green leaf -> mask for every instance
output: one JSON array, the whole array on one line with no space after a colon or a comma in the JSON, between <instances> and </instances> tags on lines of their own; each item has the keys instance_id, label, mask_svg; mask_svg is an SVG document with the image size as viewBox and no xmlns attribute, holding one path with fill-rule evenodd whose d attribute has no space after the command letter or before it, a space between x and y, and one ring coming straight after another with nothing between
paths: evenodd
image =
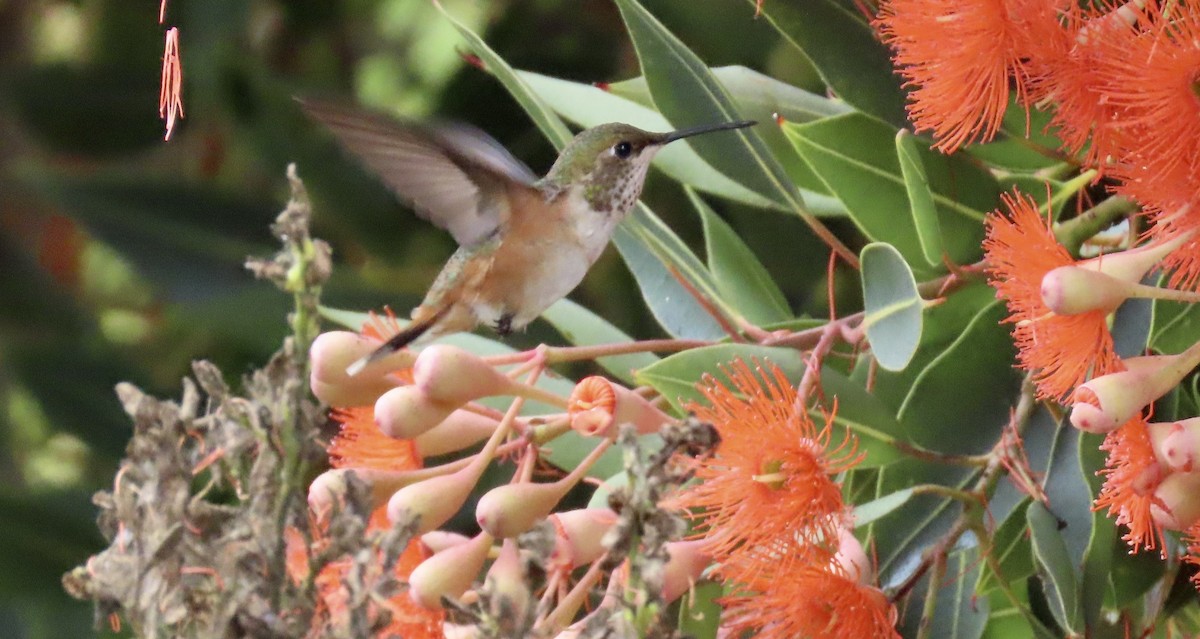
<instances>
[{"instance_id":1,"label":"green leaf","mask_svg":"<svg viewBox=\"0 0 1200 639\"><path fill-rule=\"evenodd\" d=\"M900 78L894 74L889 51L877 38L867 19L853 2L846 0L809 0L801 4L774 2L762 4L762 14L785 38L811 61L833 93L857 109L897 128L906 127L905 97Z\"/></svg>"},{"instance_id":2,"label":"green leaf","mask_svg":"<svg viewBox=\"0 0 1200 639\"><path fill-rule=\"evenodd\" d=\"M714 77L706 65L635 0L617 0L617 4L631 37L652 96L658 108L676 127L743 119L729 94ZM751 130L744 130L701 136L686 141L711 165L740 184L790 209L803 209L795 186L761 139Z\"/></svg>"},{"instance_id":3,"label":"green leaf","mask_svg":"<svg viewBox=\"0 0 1200 639\"><path fill-rule=\"evenodd\" d=\"M915 495L895 511L871 524L870 533L874 544L881 587L891 589L910 577L929 548L938 542L958 518L962 510L960 503L942 495L920 494ZM877 470L879 477L875 494L881 496L922 484L938 484L954 488L961 488L971 481L973 473L970 469L926 462L906 457Z\"/></svg>"},{"instance_id":4,"label":"green leaf","mask_svg":"<svg viewBox=\"0 0 1200 639\"><path fill-rule=\"evenodd\" d=\"M693 205L700 214L705 236L708 267L723 298L731 307L739 310L741 315L755 324L761 325L790 320L792 315L784 296L756 256L726 222L719 217L695 192L689 189L688 194Z\"/></svg>"},{"instance_id":5,"label":"green leaf","mask_svg":"<svg viewBox=\"0 0 1200 639\"><path fill-rule=\"evenodd\" d=\"M624 488L628 486L629 474L622 468L618 468L604 478L602 482L593 492L587 504L587 508L609 508L609 496L615 491Z\"/></svg>"},{"instance_id":6,"label":"green leaf","mask_svg":"<svg viewBox=\"0 0 1200 639\"><path fill-rule=\"evenodd\" d=\"M1110 331L1113 339L1113 349L1119 357L1131 357L1143 354L1148 346L1151 332L1151 325L1153 320L1155 300L1131 298L1122 303L1114 314Z\"/></svg>"},{"instance_id":7,"label":"green leaf","mask_svg":"<svg viewBox=\"0 0 1200 639\"><path fill-rule=\"evenodd\" d=\"M895 440L907 441L909 437L904 425L895 419L888 407L881 402L862 386L827 366L821 370L821 387L824 397L831 401L836 400L838 408L832 420L835 427L847 429L857 436L859 450L865 453L865 458L855 468L869 468L887 465L905 456L892 445ZM815 408L809 411L815 421L825 418ZM803 369L792 380L799 382ZM841 436L835 429L834 440Z\"/></svg>"},{"instance_id":8,"label":"green leaf","mask_svg":"<svg viewBox=\"0 0 1200 639\"><path fill-rule=\"evenodd\" d=\"M1153 306L1149 343L1151 348L1162 354L1179 354L1200 340L1200 304L1188 304L1155 299Z\"/></svg>"},{"instance_id":9,"label":"green leaf","mask_svg":"<svg viewBox=\"0 0 1200 639\"><path fill-rule=\"evenodd\" d=\"M870 240L892 243L910 264L924 264L924 250L911 216L898 214L897 203L907 202L909 196L895 145L896 129L858 112L803 124L784 123L783 130L799 153L828 187L845 205L851 218ZM999 185L990 174L958 155L949 156L932 151L922 141L916 146L935 204L945 254L956 263L971 263L979 258L985 211L993 210L999 195ZM924 267L917 271L931 274L935 269Z\"/></svg>"},{"instance_id":10,"label":"green leaf","mask_svg":"<svg viewBox=\"0 0 1200 639\"><path fill-rule=\"evenodd\" d=\"M1079 595L1081 588L1079 575L1069 558L1064 540L1058 529L1058 520L1041 504L1035 501L1027 510L1027 522L1030 529L1033 552L1039 573L1043 581L1048 602L1055 619L1063 629L1072 634L1083 635L1083 623Z\"/></svg>"},{"instance_id":11,"label":"green leaf","mask_svg":"<svg viewBox=\"0 0 1200 639\"><path fill-rule=\"evenodd\" d=\"M577 83L519 70L518 76L548 105L563 117L583 127L590 127L609 122L619 121L650 131L666 131L672 128L669 122L654 110L595 86ZM674 179L708 193L756 206L782 209L781 205L749 189L718 171L698 155L689 144L673 143L663 147L653 161L655 166Z\"/></svg>"},{"instance_id":12,"label":"green leaf","mask_svg":"<svg viewBox=\"0 0 1200 639\"><path fill-rule=\"evenodd\" d=\"M680 338L715 340L726 336L725 332L711 315L680 282L665 264L671 263L681 278L691 275L708 276L707 272L690 251L683 255L673 254L673 248L679 240L643 205L639 204L630 217L617 227L613 237L613 242L633 275L644 300L656 320L670 335Z\"/></svg>"},{"instance_id":13,"label":"green leaf","mask_svg":"<svg viewBox=\"0 0 1200 639\"><path fill-rule=\"evenodd\" d=\"M989 616L989 600L985 597L978 597L972 586L977 579L983 562L979 555L979 547L968 547L951 553L947 556L944 576L937 591L932 595L937 598L930 617L921 619L922 624L928 624L932 631L929 636L936 637L952 637L956 639L976 639L981 636Z\"/></svg>"},{"instance_id":14,"label":"green leaf","mask_svg":"<svg viewBox=\"0 0 1200 639\"><path fill-rule=\"evenodd\" d=\"M632 341L629 336L589 310L567 299L562 299L554 304L541 315L548 322L571 343L580 346L628 343ZM623 382L633 383L633 372L650 365L660 359L650 352L597 358L597 363Z\"/></svg>"},{"instance_id":15,"label":"green leaf","mask_svg":"<svg viewBox=\"0 0 1200 639\"><path fill-rule=\"evenodd\" d=\"M902 175L906 189L911 214L919 243L926 262L933 267L942 264L943 246L935 201L922 162L919 148L913 134L906 129L901 129L896 136L896 148Z\"/></svg>"},{"instance_id":16,"label":"green leaf","mask_svg":"<svg viewBox=\"0 0 1200 639\"><path fill-rule=\"evenodd\" d=\"M1009 412L1020 388L1020 378L1013 367L1015 353L1007 325L1000 323L1007 314L1002 304L994 301L990 305L979 311L951 344L924 367L913 381L897 414L917 444L942 452L958 454L979 454L990 448L1009 419ZM953 396L955 401L946 401L947 396Z\"/></svg>"},{"instance_id":17,"label":"green leaf","mask_svg":"<svg viewBox=\"0 0 1200 639\"><path fill-rule=\"evenodd\" d=\"M995 530L992 536L989 551L996 560L1000 568L1000 575L990 568L981 573L975 587L978 592L985 593L1001 585L999 581L1000 577L1009 583L1022 581L1034 573L1031 544L1027 532L1026 510L1033 499L1026 497L1014 508Z\"/></svg>"},{"instance_id":18,"label":"green leaf","mask_svg":"<svg viewBox=\"0 0 1200 639\"><path fill-rule=\"evenodd\" d=\"M859 527L868 525L879 519L888 515L908 502L913 497L913 491L910 487L883 496L866 503L856 505L854 509L854 527Z\"/></svg>"},{"instance_id":19,"label":"green leaf","mask_svg":"<svg viewBox=\"0 0 1200 639\"><path fill-rule=\"evenodd\" d=\"M860 254L865 312L863 323L872 352L882 368L892 371L903 370L912 359L921 338L924 303L917 289L917 285L910 268L896 249L887 243L872 243L863 248Z\"/></svg>"},{"instance_id":20,"label":"green leaf","mask_svg":"<svg viewBox=\"0 0 1200 639\"><path fill-rule=\"evenodd\" d=\"M1085 626L1090 629L1100 626L1103 603L1112 587L1110 580L1112 573L1114 551L1123 543L1118 541L1118 533L1115 521L1109 519L1105 511L1093 511L1089 540L1082 559L1082 588L1081 604ZM1103 483L1098 472L1105 467L1106 453L1100 449L1104 436L1081 433L1079 443L1079 468L1089 490L1087 495L1082 497L1083 503L1089 503L1091 495L1098 494Z\"/></svg>"},{"instance_id":21,"label":"green leaf","mask_svg":"<svg viewBox=\"0 0 1200 639\"><path fill-rule=\"evenodd\" d=\"M725 594L724 589L721 584L713 582L702 582L693 589L690 594L684 597L680 606L678 631L680 635L700 639L716 639L719 627L722 609L717 600Z\"/></svg>"},{"instance_id":22,"label":"green leaf","mask_svg":"<svg viewBox=\"0 0 1200 639\"><path fill-rule=\"evenodd\" d=\"M452 16L440 3L435 1L436 5L464 38L472 52L482 60L487 71L496 77L526 112L543 133L559 151L574 137L551 108L546 105L514 69L510 66L475 33Z\"/></svg>"}]
</instances>

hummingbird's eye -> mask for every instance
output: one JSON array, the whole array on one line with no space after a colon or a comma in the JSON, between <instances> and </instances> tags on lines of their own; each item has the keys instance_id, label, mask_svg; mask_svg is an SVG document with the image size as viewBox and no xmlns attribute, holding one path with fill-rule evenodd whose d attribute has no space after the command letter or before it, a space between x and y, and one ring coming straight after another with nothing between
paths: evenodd
<instances>
[{"instance_id":1,"label":"hummingbird's eye","mask_svg":"<svg viewBox=\"0 0 1200 639\"><path fill-rule=\"evenodd\" d=\"M631 142L621 141L615 145L612 149L613 154L617 157L623 159L629 158L632 153L633 149Z\"/></svg>"}]
</instances>

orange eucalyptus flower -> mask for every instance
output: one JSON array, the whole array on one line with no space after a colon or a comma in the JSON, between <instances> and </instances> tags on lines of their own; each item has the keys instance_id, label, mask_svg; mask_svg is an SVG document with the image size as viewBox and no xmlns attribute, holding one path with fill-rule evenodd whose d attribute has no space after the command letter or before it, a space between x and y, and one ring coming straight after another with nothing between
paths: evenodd
<instances>
[{"instance_id":1,"label":"orange eucalyptus flower","mask_svg":"<svg viewBox=\"0 0 1200 639\"><path fill-rule=\"evenodd\" d=\"M1071 315L1061 315L1051 312L1043 300L1042 287L1045 275L1055 269L1076 264L1068 252L1055 238L1048 224L1041 216L1033 199L1015 191L1001 196L1010 216L994 213L987 218L987 236L983 244L990 274L989 282L1006 301L1011 314L1006 321L1015 323L1014 339L1019 350L1018 359L1020 367L1033 372L1040 399L1065 399L1076 386L1091 376L1120 370L1106 321L1107 311L1102 309Z\"/></svg>"},{"instance_id":2,"label":"orange eucalyptus flower","mask_svg":"<svg viewBox=\"0 0 1200 639\"><path fill-rule=\"evenodd\" d=\"M422 468L423 463L412 440L395 439L382 433L375 421L373 408L369 407L357 407L345 409L334 409L331 416L342 425L339 433L330 443L327 449L333 468L359 468L396 471Z\"/></svg>"},{"instance_id":3,"label":"orange eucalyptus flower","mask_svg":"<svg viewBox=\"0 0 1200 639\"><path fill-rule=\"evenodd\" d=\"M164 140L169 140L174 130L178 118L184 117L184 112L182 98L182 68L180 60L179 32L175 26L166 31L160 87L160 116L165 122L165 133ZM161 12L165 10L165 2L164 9L160 9L160 22Z\"/></svg>"},{"instance_id":4,"label":"orange eucalyptus flower","mask_svg":"<svg viewBox=\"0 0 1200 639\"><path fill-rule=\"evenodd\" d=\"M1196 92L1196 82L1200 74L1200 15L1193 7L1167 8L1160 2L1152 0L1136 16L1135 28L1125 28L1126 37L1100 39L1105 54L1098 57L1094 73L1104 79L1098 98L1118 110L1118 116L1109 124L1117 133L1121 146L1115 173L1124 180L1129 191L1141 201L1163 203L1172 208L1195 202L1200 194L1200 97Z\"/></svg>"},{"instance_id":5,"label":"orange eucalyptus flower","mask_svg":"<svg viewBox=\"0 0 1200 639\"><path fill-rule=\"evenodd\" d=\"M1027 41L1031 39L1031 30L1056 26L1053 6L1043 0L891 0L882 6L876 25L886 42L895 50L894 61L907 86L911 86L909 113L916 130L932 132L937 149L949 153L966 144L991 139L999 129L1010 99L1010 79L1014 81L1017 96L1024 102L1029 75L1025 62Z\"/></svg>"},{"instance_id":6,"label":"orange eucalyptus flower","mask_svg":"<svg viewBox=\"0 0 1200 639\"><path fill-rule=\"evenodd\" d=\"M723 369L733 389L707 375L699 388L708 403L687 406L699 419L712 423L722 439L714 454L700 462L695 475L701 481L680 494L673 504L693 510L693 516L699 519L698 533L708 541L708 549L718 563L730 563L746 557L745 573L754 574L757 565L769 566L776 549L793 546L796 540L825 545L836 543L838 529L849 517L839 486L829 477L856 465L863 456L856 452L856 440L848 433L835 442L829 418L818 428L802 407L797 407L797 393L779 368L769 364L756 365L756 371L739 359ZM746 575L733 573L732 577L742 580Z\"/></svg>"},{"instance_id":7,"label":"orange eucalyptus flower","mask_svg":"<svg viewBox=\"0 0 1200 639\"><path fill-rule=\"evenodd\" d=\"M1109 453L1105 469L1100 471L1105 481L1093 507L1097 510L1107 508L1109 516L1115 517L1117 524L1126 526L1128 531L1123 537L1135 553L1143 548L1151 550L1162 545L1162 528L1153 520L1151 508L1155 501L1154 494L1164 474L1157 460L1147 424L1143 417L1136 417L1107 435L1101 448Z\"/></svg>"},{"instance_id":8,"label":"orange eucalyptus flower","mask_svg":"<svg viewBox=\"0 0 1200 639\"><path fill-rule=\"evenodd\" d=\"M723 607L722 628L731 637L752 636L758 639L857 639L862 638L887 639L900 637L895 628L898 612L879 589L861 583L838 564L805 563L790 567L769 578L765 575L745 588L719 600Z\"/></svg>"}]
</instances>

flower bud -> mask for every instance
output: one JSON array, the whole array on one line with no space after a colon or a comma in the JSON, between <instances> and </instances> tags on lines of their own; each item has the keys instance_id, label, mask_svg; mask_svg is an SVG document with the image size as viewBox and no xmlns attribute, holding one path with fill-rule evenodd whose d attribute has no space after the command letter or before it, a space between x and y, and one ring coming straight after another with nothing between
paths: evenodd
<instances>
[{"instance_id":1,"label":"flower bud","mask_svg":"<svg viewBox=\"0 0 1200 639\"><path fill-rule=\"evenodd\" d=\"M446 639L482 639L484 636L483 632L479 626L475 624L456 624L448 622L444 622L442 626L442 636Z\"/></svg>"},{"instance_id":2,"label":"flower bud","mask_svg":"<svg viewBox=\"0 0 1200 639\"><path fill-rule=\"evenodd\" d=\"M590 376L577 383L568 401L568 412L572 429L586 436L605 437L615 437L619 425L632 423L640 434L657 433L663 425L674 421L644 398L631 390L598 376Z\"/></svg>"},{"instance_id":3,"label":"flower bud","mask_svg":"<svg viewBox=\"0 0 1200 639\"><path fill-rule=\"evenodd\" d=\"M432 553L435 554L451 547L467 542L470 538L462 534L438 530L434 530L426 533L420 536L421 543Z\"/></svg>"},{"instance_id":4,"label":"flower bud","mask_svg":"<svg viewBox=\"0 0 1200 639\"><path fill-rule=\"evenodd\" d=\"M551 514L548 519L554 526L556 534L555 547L549 561L550 566L568 571L592 562L599 558L605 551L602 539L617 521L617 514L609 508L587 508Z\"/></svg>"},{"instance_id":5,"label":"flower bud","mask_svg":"<svg viewBox=\"0 0 1200 639\"><path fill-rule=\"evenodd\" d=\"M491 594L493 605L500 605L494 612L506 616L525 616L529 608L531 596L519 550L514 539L505 539L498 556L489 569L485 581L485 586Z\"/></svg>"},{"instance_id":6,"label":"flower bud","mask_svg":"<svg viewBox=\"0 0 1200 639\"><path fill-rule=\"evenodd\" d=\"M574 486L574 482L563 484L559 481L550 483L519 483L503 485L490 490L480 498L476 510L476 519L481 528L498 538L507 539L521 534L533 528L537 523L546 518L568 490Z\"/></svg>"},{"instance_id":7,"label":"flower bud","mask_svg":"<svg viewBox=\"0 0 1200 639\"><path fill-rule=\"evenodd\" d=\"M1156 523L1166 529L1181 531L1185 530L1200 519L1200 473L1172 473L1165 478L1155 491L1151 509L1151 513Z\"/></svg>"},{"instance_id":8,"label":"flower bud","mask_svg":"<svg viewBox=\"0 0 1200 639\"><path fill-rule=\"evenodd\" d=\"M466 350L446 344L435 344L422 350L413 366L414 384L435 402L458 405L484 397L511 393L515 383L478 356Z\"/></svg>"},{"instance_id":9,"label":"flower bud","mask_svg":"<svg viewBox=\"0 0 1200 639\"><path fill-rule=\"evenodd\" d=\"M357 479L365 484L371 490L371 505L372 509L387 501L390 495L401 488L416 481L416 477L411 471L395 471L371 469L350 469L345 468L329 470L317 476L310 485L308 493L309 510L320 516L327 514L335 505L340 506L344 505L344 500L348 486L348 474L353 473Z\"/></svg>"},{"instance_id":10,"label":"flower bud","mask_svg":"<svg viewBox=\"0 0 1200 639\"><path fill-rule=\"evenodd\" d=\"M1104 274L1122 281L1133 283L1140 282L1147 272L1159 265L1165 256L1181 246L1191 237L1192 232L1180 234L1168 240L1149 244L1136 248L1104 255L1079 262L1077 266Z\"/></svg>"},{"instance_id":11,"label":"flower bud","mask_svg":"<svg viewBox=\"0 0 1200 639\"><path fill-rule=\"evenodd\" d=\"M1189 473L1200 471L1200 417L1173 422L1148 423L1148 430L1156 458L1159 464L1173 472Z\"/></svg>"},{"instance_id":12,"label":"flower bud","mask_svg":"<svg viewBox=\"0 0 1200 639\"><path fill-rule=\"evenodd\" d=\"M1048 309L1059 315L1072 315L1095 311L1111 312L1121 305L1134 291L1131 283L1111 277L1100 272L1075 266L1063 266L1049 271L1043 278L1041 285L1042 300Z\"/></svg>"},{"instance_id":13,"label":"flower bud","mask_svg":"<svg viewBox=\"0 0 1200 639\"><path fill-rule=\"evenodd\" d=\"M375 404L374 413L376 423L384 434L397 439L413 439L430 430L439 424L458 408L458 404L448 404L430 399L418 386L401 386L392 389L380 396Z\"/></svg>"},{"instance_id":14,"label":"flower bud","mask_svg":"<svg viewBox=\"0 0 1200 639\"><path fill-rule=\"evenodd\" d=\"M1079 386L1075 391L1073 398L1074 403L1070 419L1073 425L1086 432L1105 433L1112 431L1135 416L1146 406L1165 394L1200 362L1200 341L1179 355L1134 357L1122 360L1127 370L1097 377Z\"/></svg>"},{"instance_id":15,"label":"flower bud","mask_svg":"<svg viewBox=\"0 0 1200 639\"><path fill-rule=\"evenodd\" d=\"M498 426L497 420L465 409L459 409L454 411L440 423L429 430L415 437L417 452L422 458L433 457L463 450L489 437Z\"/></svg>"},{"instance_id":16,"label":"flower bud","mask_svg":"<svg viewBox=\"0 0 1200 639\"><path fill-rule=\"evenodd\" d=\"M670 603L689 590L711 563L712 557L704 551L706 540L696 539L697 540L667 542L666 549L669 558L665 566L662 585L662 595L665 603Z\"/></svg>"},{"instance_id":17,"label":"flower bud","mask_svg":"<svg viewBox=\"0 0 1200 639\"><path fill-rule=\"evenodd\" d=\"M568 475L553 483L516 483L497 487L482 496L477 504L476 518L481 528L499 538L513 537L525 532L547 517L561 499L587 472L612 443L610 439L598 444Z\"/></svg>"},{"instance_id":18,"label":"flower bud","mask_svg":"<svg viewBox=\"0 0 1200 639\"><path fill-rule=\"evenodd\" d=\"M867 556L861 544L850 529L844 527L839 528L838 549L833 559L836 561L851 579L857 580L860 584L869 585L873 584L875 579L873 564Z\"/></svg>"},{"instance_id":19,"label":"flower bud","mask_svg":"<svg viewBox=\"0 0 1200 639\"><path fill-rule=\"evenodd\" d=\"M442 598L458 599L474 582L486 559L492 543L492 537L484 531L466 543L449 548L427 559L414 569L409 578L409 595L415 603L428 609L442 609Z\"/></svg>"},{"instance_id":20,"label":"flower bud","mask_svg":"<svg viewBox=\"0 0 1200 639\"><path fill-rule=\"evenodd\" d=\"M388 372L410 367L415 359L411 351L401 350L369 365L359 374L351 377L346 374L347 366L372 352L379 346L380 342L355 333L344 331L333 331L321 334L314 341L310 349L311 366L310 385L314 395L326 404L343 407L370 406L382 394L397 385L395 380L389 378Z\"/></svg>"},{"instance_id":21,"label":"flower bud","mask_svg":"<svg viewBox=\"0 0 1200 639\"><path fill-rule=\"evenodd\" d=\"M387 512L389 520L393 522L407 521L409 517L416 517L418 521L416 534L428 533L442 526L463 506L470 492L477 483L485 465L473 463L458 471L447 475L439 476L405 486L394 493L388 501Z\"/></svg>"}]
</instances>

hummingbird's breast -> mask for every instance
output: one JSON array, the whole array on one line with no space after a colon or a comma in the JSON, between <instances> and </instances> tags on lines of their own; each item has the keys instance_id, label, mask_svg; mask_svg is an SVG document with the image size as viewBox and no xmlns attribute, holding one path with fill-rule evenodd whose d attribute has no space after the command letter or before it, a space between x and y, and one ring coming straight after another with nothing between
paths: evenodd
<instances>
[{"instance_id":1,"label":"hummingbird's breast","mask_svg":"<svg viewBox=\"0 0 1200 639\"><path fill-rule=\"evenodd\" d=\"M491 323L503 315L511 313L513 327L523 327L538 316L547 308L576 288L606 246L621 216L592 210L579 187L573 187L557 194L548 200L535 191L512 199L513 210L500 247L496 252L475 306L480 321Z\"/></svg>"}]
</instances>

